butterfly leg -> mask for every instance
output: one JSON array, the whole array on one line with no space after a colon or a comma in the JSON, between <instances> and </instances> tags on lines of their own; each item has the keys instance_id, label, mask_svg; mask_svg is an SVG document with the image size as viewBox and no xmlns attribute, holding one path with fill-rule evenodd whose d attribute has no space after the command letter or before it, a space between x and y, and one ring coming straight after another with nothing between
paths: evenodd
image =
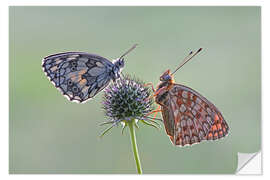
<instances>
[{"instance_id":1,"label":"butterfly leg","mask_svg":"<svg viewBox=\"0 0 270 180\"><path fill-rule=\"evenodd\" d=\"M166 87L163 87L159 89L154 91L154 94L147 98L146 100L148 100L158 95L162 90L166 89Z\"/></svg>"},{"instance_id":2,"label":"butterfly leg","mask_svg":"<svg viewBox=\"0 0 270 180\"><path fill-rule=\"evenodd\" d=\"M157 96L160 92L167 89L167 87L161 87L163 88L158 88L160 89L156 90L153 96Z\"/></svg>"},{"instance_id":3,"label":"butterfly leg","mask_svg":"<svg viewBox=\"0 0 270 180\"><path fill-rule=\"evenodd\" d=\"M153 92L155 93L156 91L154 87L152 82L150 82L143 85L146 87L151 86ZM146 101L154 97L156 95L151 95L150 97L146 98Z\"/></svg>"},{"instance_id":4,"label":"butterfly leg","mask_svg":"<svg viewBox=\"0 0 270 180\"><path fill-rule=\"evenodd\" d=\"M156 113L163 111L160 109L160 105L157 109L146 114L145 117L146 117L154 113L155 113L158 114ZM156 116L156 115L155 114L155 116Z\"/></svg>"},{"instance_id":5,"label":"butterfly leg","mask_svg":"<svg viewBox=\"0 0 270 180\"><path fill-rule=\"evenodd\" d=\"M151 86L153 92L155 92L156 91L154 87L152 82L144 84L145 87L150 86Z\"/></svg>"},{"instance_id":6,"label":"butterfly leg","mask_svg":"<svg viewBox=\"0 0 270 180\"><path fill-rule=\"evenodd\" d=\"M150 81L150 83L145 84L145 86L151 86L154 93L154 95L150 96L148 99L152 98L156 96L163 90L167 88L168 87L163 87L157 90L155 90L153 85Z\"/></svg>"},{"instance_id":7,"label":"butterfly leg","mask_svg":"<svg viewBox=\"0 0 270 180\"><path fill-rule=\"evenodd\" d=\"M156 111L154 115L153 119L154 121L157 115L158 111ZM158 110L162 111L161 110L161 106L159 105L157 109Z\"/></svg>"},{"instance_id":8,"label":"butterfly leg","mask_svg":"<svg viewBox=\"0 0 270 180\"><path fill-rule=\"evenodd\" d=\"M147 83L143 86L148 87L146 86L151 86L152 90L154 93L153 97L156 96L158 96L156 95L160 93L160 91L161 91L167 88L168 87L163 87L157 90L156 91L153 85L153 83L149 82L151 83Z\"/></svg>"}]
</instances>

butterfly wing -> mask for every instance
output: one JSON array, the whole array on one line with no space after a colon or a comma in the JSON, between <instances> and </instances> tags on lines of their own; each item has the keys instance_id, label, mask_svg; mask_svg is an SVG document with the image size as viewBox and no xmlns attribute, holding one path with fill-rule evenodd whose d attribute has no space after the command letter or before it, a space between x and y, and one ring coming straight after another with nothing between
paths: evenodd
<instances>
[{"instance_id":1,"label":"butterfly wing","mask_svg":"<svg viewBox=\"0 0 270 180\"><path fill-rule=\"evenodd\" d=\"M228 134L229 128L227 124L219 110L210 102L196 91L183 85L175 84L173 86L169 91L168 101L163 108L163 115L165 126L167 133L170 132L169 136L173 144L183 146L189 144L189 145L200 142L204 140L214 140L222 138ZM173 129L167 130L168 127L172 129L172 125L174 125ZM167 125L165 124L170 124L170 127Z\"/></svg>"},{"instance_id":2,"label":"butterfly wing","mask_svg":"<svg viewBox=\"0 0 270 180\"><path fill-rule=\"evenodd\" d=\"M171 107L171 102L169 100L165 100L167 101L164 101L164 106L161 106L161 110L163 118L163 120L165 128L167 134L170 138L173 143L174 141L174 133L175 129L174 126L175 128L174 114L172 110L172 108L165 108L167 107Z\"/></svg>"},{"instance_id":3,"label":"butterfly wing","mask_svg":"<svg viewBox=\"0 0 270 180\"><path fill-rule=\"evenodd\" d=\"M67 52L65 53L61 53L48 56L43 59L42 66L45 73L50 80L54 85L57 88L71 101L84 102L90 98L94 97L95 95L108 85L111 79L110 72L112 71L113 63L106 59L102 57L97 55L80 52Z\"/></svg>"}]
</instances>

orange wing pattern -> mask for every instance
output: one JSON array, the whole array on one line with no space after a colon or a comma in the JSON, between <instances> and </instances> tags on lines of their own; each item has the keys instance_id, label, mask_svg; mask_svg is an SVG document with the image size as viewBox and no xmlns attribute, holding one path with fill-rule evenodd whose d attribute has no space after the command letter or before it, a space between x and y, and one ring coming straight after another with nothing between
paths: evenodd
<instances>
[{"instance_id":1,"label":"orange wing pattern","mask_svg":"<svg viewBox=\"0 0 270 180\"><path fill-rule=\"evenodd\" d=\"M173 144L182 146L189 145L200 142L204 140L214 140L222 138L228 134L229 128L226 122L218 109L210 102L205 98L195 91L185 86L177 84L174 84L172 88L169 91L169 97L167 105L168 105L168 108L162 108L163 112L163 117L166 130ZM174 125L174 129L167 129L166 124Z\"/></svg>"}]
</instances>

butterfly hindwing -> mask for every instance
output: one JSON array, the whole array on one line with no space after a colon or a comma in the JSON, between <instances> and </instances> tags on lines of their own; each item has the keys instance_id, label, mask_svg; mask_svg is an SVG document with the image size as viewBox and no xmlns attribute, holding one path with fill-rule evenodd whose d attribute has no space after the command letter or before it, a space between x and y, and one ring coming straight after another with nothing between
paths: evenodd
<instances>
[{"instance_id":1,"label":"butterfly hindwing","mask_svg":"<svg viewBox=\"0 0 270 180\"><path fill-rule=\"evenodd\" d=\"M100 56L81 52L69 52L65 53L61 53L49 56L44 59L42 65L44 71L50 80L68 99L72 101L84 102L90 98L94 97L100 91L107 86L111 79L110 74L113 64L108 60Z\"/></svg>"},{"instance_id":2,"label":"butterfly hindwing","mask_svg":"<svg viewBox=\"0 0 270 180\"><path fill-rule=\"evenodd\" d=\"M165 117L163 115L164 121L174 121L174 135L169 137L175 145L183 146L187 144L192 145L190 144L198 143L204 140L215 140L223 137L228 134L229 129L227 124L220 112L214 105L205 98L198 93L192 89L182 85L174 84L172 88L169 90L168 101L168 107L162 109L168 113L172 115Z\"/></svg>"}]
</instances>

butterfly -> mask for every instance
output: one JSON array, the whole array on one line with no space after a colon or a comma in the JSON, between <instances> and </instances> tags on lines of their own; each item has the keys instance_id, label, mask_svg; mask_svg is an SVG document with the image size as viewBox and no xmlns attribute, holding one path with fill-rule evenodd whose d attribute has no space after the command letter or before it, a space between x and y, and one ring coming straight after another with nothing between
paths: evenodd
<instances>
[{"instance_id":1,"label":"butterfly","mask_svg":"<svg viewBox=\"0 0 270 180\"><path fill-rule=\"evenodd\" d=\"M203 96L194 90L190 88L180 84L176 84L172 75L186 63L202 50L202 47L195 53L191 52L184 60L176 70L172 74L169 69L163 73L160 77L160 82L156 90L150 82L145 85L151 85L154 92L155 102L160 105L158 109L149 113L148 115L155 113L155 117L158 112L162 112L162 115L165 128L167 134L174 145L179 146L191 145L206 140L214 140L219 139L227 135L229 131L229 128L220 111L208 100Z\"/></svg>"},{"instance_id":2,"label":"butterfly","mask_svg":"<svg viewBox=\"0 0 270 180\"><path fill-rule=\"evenodd\" d=\"M67 52L55 54L45 57L42 62L42 66L43 70L48 78L61 93L71 101L83 103L92 98L98 93L104 89L109 84L111 80L114 81L119 78L120 78L120 74L124 66L124 56L126 55L135 48L137 44L136 44L121 56L112 62L101 56L87 53L83 52Z\"/></svg>"}]
</instances>

